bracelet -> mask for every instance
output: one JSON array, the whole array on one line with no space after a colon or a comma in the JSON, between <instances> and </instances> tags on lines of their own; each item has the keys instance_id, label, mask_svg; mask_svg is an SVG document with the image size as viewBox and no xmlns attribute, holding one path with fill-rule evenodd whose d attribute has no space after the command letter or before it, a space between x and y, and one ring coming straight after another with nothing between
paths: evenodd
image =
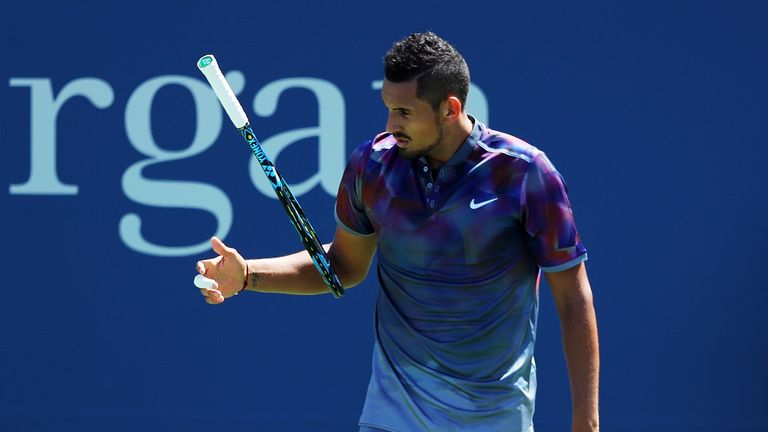
<instances>
[{"instance_id":1,"label":"bracelet","mask_svg":"<svg viewBox=\"0 0 768 432\"><path fill-rule=\"evenodd\" d=\"M236 291L235 295L239 295L238 294L246 289L248 285L248 277L249 275L248 264L246 260L245 271L245 276L242 288L237 292Z\"/></svg>"}]
</instances>

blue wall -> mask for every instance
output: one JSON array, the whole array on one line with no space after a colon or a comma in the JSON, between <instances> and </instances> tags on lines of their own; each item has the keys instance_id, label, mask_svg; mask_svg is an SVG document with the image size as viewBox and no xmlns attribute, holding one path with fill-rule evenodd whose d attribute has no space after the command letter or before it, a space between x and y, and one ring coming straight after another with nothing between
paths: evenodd
<instances>
[{"instance_id":1,"label":"blue wall","mask_svg":"<svg viewBox=\"0 0 768 432\"><path fill-rule=\"evenodd\" d=\"M601 405L603 428L609 431L767 431L768 344L764 316L768 303L760 256L768 243L766 191L766 7L760 2L539 3L535 5L495 2L302 2L136 2L110 6L105 1L14 3L3 5L0 129L0 216L2 223L0 329L0 430L263 430L268 431L355 430L369 375L375 278L348 292L344 299L247 294L214 308L205 304L192 284L195 260L211 255L200 245L217 232L245 255L253 257L290 253L301 246L277 202L260 188L248 148L214 102L194 64L201 55L213 52L230 75L257 132L290 184L307 186L297 195L323 239L333 233L333 185L349 150L383 128L386 116L373 82L381 78L381 58L392 42L410 32L432 29L452 42L468 58L475 87L474 111L482 113L492 127L512 133L545 150L568 181L580 231L590 251L589 269L596 300L602 346ZM570 411L567 377L552 298L544 288L537 351L540 383L536 415L537 431L565 431Z\"/></svg>"}]
</instances>

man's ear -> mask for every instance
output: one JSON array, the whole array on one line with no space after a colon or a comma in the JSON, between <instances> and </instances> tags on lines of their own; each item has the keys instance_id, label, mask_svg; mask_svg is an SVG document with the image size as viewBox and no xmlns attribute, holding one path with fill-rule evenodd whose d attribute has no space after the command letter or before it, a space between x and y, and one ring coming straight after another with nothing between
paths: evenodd
<instances>
[{"instance_id":1,"label":"man's ear","mask_svg":"<svg viewBox=\"0 0 768 432\"><path fill-rule=\"evenodd\" d=\"M460 101L457 97L453 96L449 96L444 102L444 119L453 122L458 120L462 111L462 105Z\"/></svg>"}]
</instances>

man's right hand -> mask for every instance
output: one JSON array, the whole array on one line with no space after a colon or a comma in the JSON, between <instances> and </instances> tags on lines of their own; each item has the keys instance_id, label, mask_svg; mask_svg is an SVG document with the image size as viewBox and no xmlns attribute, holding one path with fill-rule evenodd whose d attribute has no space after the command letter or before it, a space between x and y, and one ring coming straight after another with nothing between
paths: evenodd
<instances>
[{"instance_id":1,"label":"man's right hand","mask_svg":"<svg viewBox=\"0 0 768 432\"><path fill-rule=\"evenodd\" d=\"M211 259L196 262L196 269L201 275L214 280L213 286L209 289L200 289L201 293L205 298L206 302L210 304L221 304L225 299L235 295L242 290L247 279L247 265L245 259L238 253L236 249L226 246L221 240L214 236L211 239L212 250L219 256Z\"/></svg>"}]
</instances>

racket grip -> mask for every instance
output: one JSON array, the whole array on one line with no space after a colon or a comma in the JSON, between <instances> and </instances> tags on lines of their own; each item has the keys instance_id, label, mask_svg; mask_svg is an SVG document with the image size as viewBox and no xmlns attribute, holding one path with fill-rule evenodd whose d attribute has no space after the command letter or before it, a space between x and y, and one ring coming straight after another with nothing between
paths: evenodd
<instances>
[{"instance_id":1,"label":"racket grip","mask_svg":"<svg viewBox=\"0 0 768 432\"><path fill-rule=\"evenodd\" d=\"M243 109L222 72L215 58L212 54L207 54L200 58L197 63L198 67L210 84L233 124L239 129L248 124L248 119Z\"/></svg>"},{"instance_id":2,"label":"racket grip","mask_svg":"<svg viewBox=\"0 0 768 432\"><path fill-rule=\"evenodd\" d=\"M194 281L194 285L199 288L204 289L212 289L213 287L214 280L205 277L199 274L195 276Z\"/></svg>"}]
</instances>

